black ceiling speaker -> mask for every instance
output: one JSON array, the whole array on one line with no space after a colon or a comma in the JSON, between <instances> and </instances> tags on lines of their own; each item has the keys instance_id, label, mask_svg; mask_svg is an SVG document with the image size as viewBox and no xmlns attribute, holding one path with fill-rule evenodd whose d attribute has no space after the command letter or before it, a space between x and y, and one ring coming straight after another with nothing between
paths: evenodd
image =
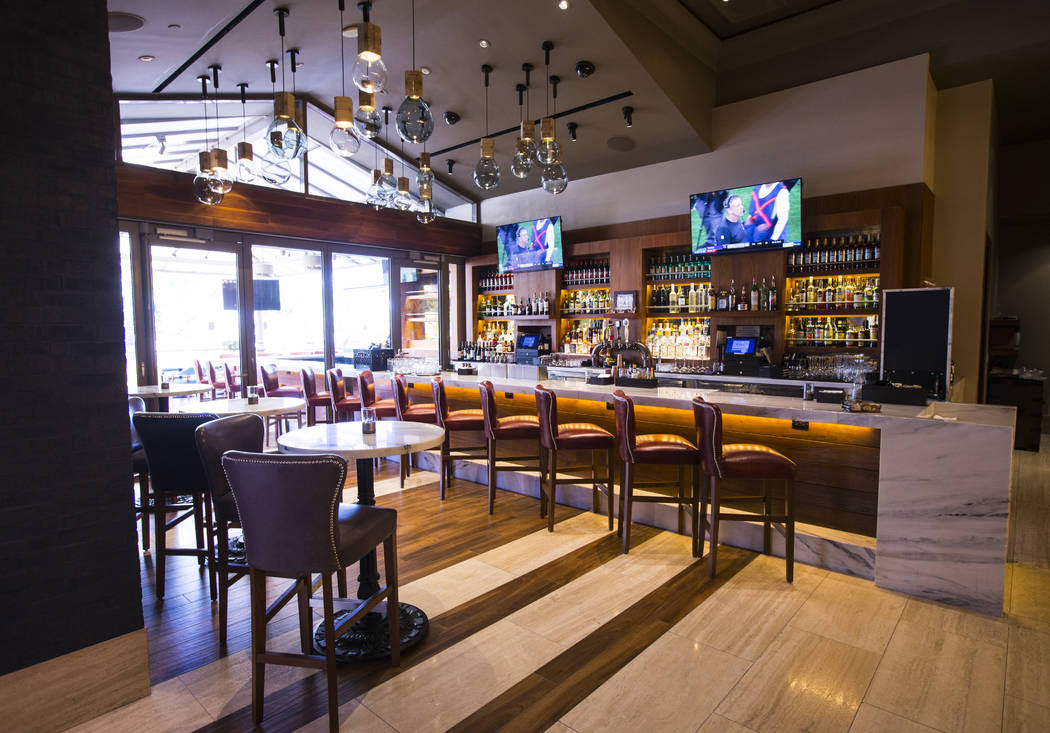
<instances>
[{"instance_id":1,"label":"black ceiling speaker","mask_svg":"<svg viewBox=\"0 0 1050 733\"><path fill-rule=\"evenodd\" d=\"M581 60L576 63L574 68L577 75L581 78L587 78L595 72L596 68L594 64L587 60Z\"/></svg>"},{"instance_id":2,"label":"black ceiling speaker","mask_svg":"<svg viewBox=\"0 0 1050 733\"><path fill-rule=\"evenodd\" d=\"M443 116L445 123L450 126L454 125L459 122L461 118L459 114L453 111L446 111Z\"/></svg>"}]
</instances>

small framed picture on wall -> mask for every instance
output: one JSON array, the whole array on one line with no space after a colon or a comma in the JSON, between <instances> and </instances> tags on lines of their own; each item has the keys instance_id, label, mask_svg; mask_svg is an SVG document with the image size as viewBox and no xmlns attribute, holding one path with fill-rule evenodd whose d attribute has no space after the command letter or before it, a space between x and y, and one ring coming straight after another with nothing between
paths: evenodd
<instances>
[{"instance_id":1,"label":"small framed picture on wall","mask_svg":"<svg viewBox=\"0 0 1050 733\"><path fill-rule=\"evenodd\" d=\"M632 313L636 312L637 306L637 291L615 291L613 301L614 311L618 313Z\"/></svg>"}]
</instances>

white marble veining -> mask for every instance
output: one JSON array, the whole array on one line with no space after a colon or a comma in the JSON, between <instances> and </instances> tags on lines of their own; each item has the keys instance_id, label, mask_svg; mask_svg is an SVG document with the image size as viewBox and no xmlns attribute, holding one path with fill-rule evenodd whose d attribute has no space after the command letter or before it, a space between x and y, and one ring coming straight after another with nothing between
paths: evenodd
<instances>
[{"instance_id":1,"label":"white marble veining","mask_svg":"<svg viewBox=\"0 0 1050 733\"><path fill-rule=\"evenodd\" d=\"M362 434L362 425L360 421L317 425L284 433L276 439L281 453L336 454L348 459L369 458L413 453L440 445L444 438L444 430L434 425L420 423L382 420L376 423L376 433L368 435Z\"/></svg>"},{"instance_id":2,"label":"white marble veining","mask_svg":"<svg viewBox=\"0 0 1050 733\"><path fill-rule=\"evenodd\" d=\"M197 402L181 407L179 411L208 412L221 416L251 413L266 416L289 414L293 415L305 409L306 403L304 399L291 397L264 397L259 399L257 404L250 404L246 398L239 398L211 400L204 403Z\"/></svg>"}]
</instances>

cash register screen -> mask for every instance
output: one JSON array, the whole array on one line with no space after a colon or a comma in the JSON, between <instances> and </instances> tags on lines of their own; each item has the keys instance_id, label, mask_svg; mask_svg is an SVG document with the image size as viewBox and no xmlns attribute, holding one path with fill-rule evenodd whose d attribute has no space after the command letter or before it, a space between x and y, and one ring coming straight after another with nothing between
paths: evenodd
<instances>
[{"instance_id":1,"label":"cash register screen","mask_svg":"<svg viewBox=\"0 0 1050 733\"><path fill-rule=\"evenodd\" d=\"M520 349L534 349L538 348L539 336L535 334L524 334L519 336L518 347Z\"/></svg>"},{"instance_id":2,"label":"cash register screen","mask_svg":"<svg viewBox=\"0 0 1050 733\"><path fill-rule=\"evenodd\" d=\"M726 345L726 354L739 355L753 355L755 352L757 339L753 338L728 338Z\"/></svg>"}]
</instances>

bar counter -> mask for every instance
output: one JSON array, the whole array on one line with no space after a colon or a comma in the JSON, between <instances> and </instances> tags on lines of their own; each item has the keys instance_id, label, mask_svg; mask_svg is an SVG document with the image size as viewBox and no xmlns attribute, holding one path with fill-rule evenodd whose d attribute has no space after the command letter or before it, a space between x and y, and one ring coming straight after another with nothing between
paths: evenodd
<instances>
[{"instance_id":1,"label":"bar counter","mask_svg":"<svg viewBox=\"0 0 1050 733\"><path fill-rule=\"evenodd\" d=\"M809 555L800 547L800 560L872 578L878 586L1001 616L1003 603L1015 407L938 402L925 406L883 405L881 413L846 413L836 404L823 404L797 398L724 392L707 388L661 387L653 389L623 388L638 406L656 408L679 428L691 419L691 399L697 395L720 406L725 415L806 423L834 432L833 426L867 429L877 454L877 527L875 533L873 568L866 566L864 541L843 540L843 533L828 532L831 544L838 544L839 556L825 563L823 549ZM605 404L616 387L591 385L581 381L547 380L540 383L556 392L560 400ZM498 393L532 398L535 380L490 377ZM747 429L760 442L763 429L781 439L804 426L751 420ZM476 392L481 377L442 373L446 386Z\"/></svg>"}]
</instances>

